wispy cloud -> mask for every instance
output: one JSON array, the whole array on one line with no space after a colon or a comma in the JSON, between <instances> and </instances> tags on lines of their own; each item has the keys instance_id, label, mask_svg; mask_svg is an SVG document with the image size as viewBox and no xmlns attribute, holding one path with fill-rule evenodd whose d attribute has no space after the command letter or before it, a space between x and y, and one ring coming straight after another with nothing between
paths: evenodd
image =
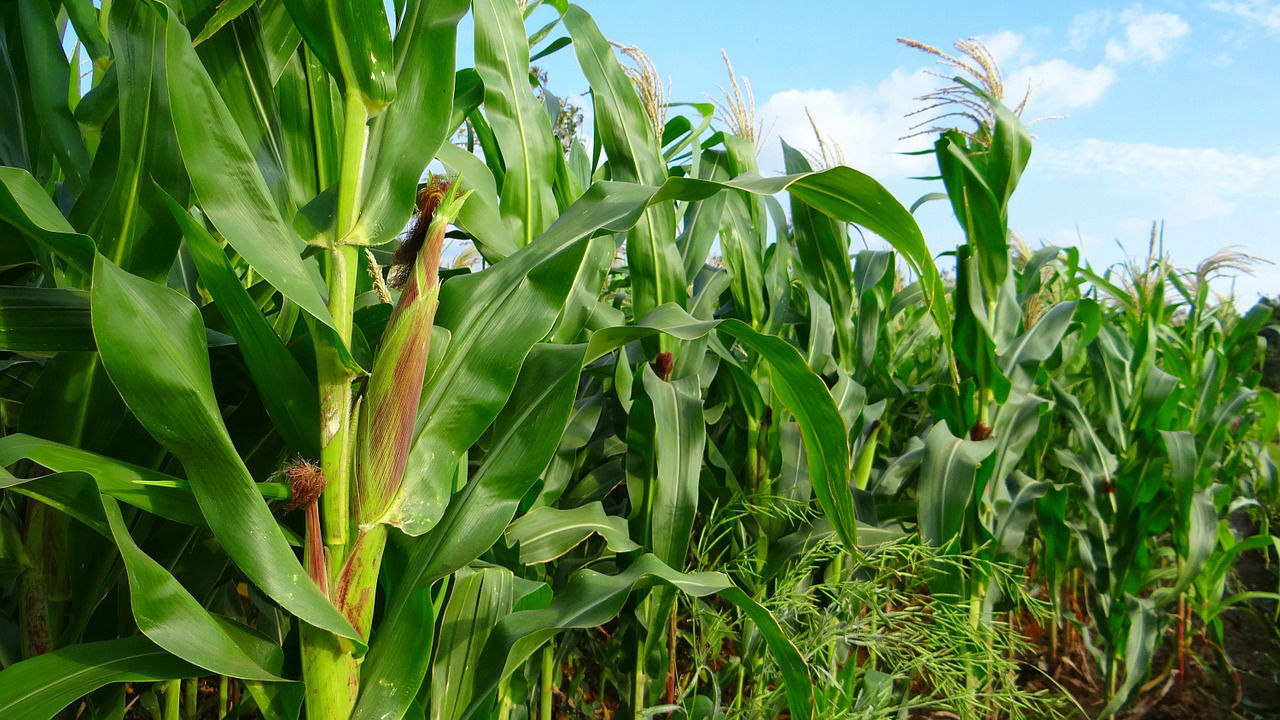
<instances>
[{"instance_id":1,"label":"wispy cloud","mask_svg":"<svg viewBox=\"0 0 1280 720\"><path fill-rule=\"evenodd\" d=\"M1207 7L1213 10L1230 14L1246 19L1273 33L1280 32L1280 2L1268 2L1264 0L1249 0L1244 2L1231 2L1217 1L1209 3Z\"/></svg>"},{"instance_id":2,"label":"wispy cloud","mask_svg":"<svg viewBox=\"0 0 1280 720\"><path fill-rule=\"evenodd\" d=\"M1035 159L1036 171L1058 176L1086 177L1123 187L1158 201L1153 209L1158 217L1177 222L1191 222L1227 216L1243 205L1275 207L1280 201L1280 189L1271 180L1280 173L1280 154L1267 156L1248 153L1234 153L1211 147L1182 147L1088 139L1077 141L1048 144L1038 148Z\"/></svg>"},{"instance_id":3,"label":"wispy cloud","mask_svg":"<svg viewBox=\"0 0 1280 720\"><path fill-rule=\"evenodd\" d=\"M1154 65L1166 61L1177 48L1181 40L1191 32L1191 27L1181 16L1173 13L1144 11L1141 6L1135 5L1121 11L1107 10L1092 10L1081 13L1074 17L1067 29L1068 38L1072 47L1078 50L1086 47L1096 38L1107 37L1105 48L1106 60L1119 64L1141 61Z\"/></svg>"},{"instance_id":4,"label":"wispy cloud","mask_svg":"<svg viewBox=\"0 0 1280 720\"><path fill-rule=\"evenodd\" d=\"M1067 29L1068 38L1071 46L1078 50L1083 48L1093 39L1105 33L1114 21L1115 12L1107 10L1089 10L1076 15L1072 20Z\"/></svg>"},{"instance_id":5,"label":"wispy cloud","mask_svg":"<svg viewBox=\"0 0 1280 720\"><path fill-rule=\"evenodd\" d=\"M1045 198L1070 196L1069 202L1051 202L1039 212L1021 218L1033 224L1048 214L1057 223L1080 223L1092 262L1099 267L1123 259L1124 252L1112 240L1131 251L1143 247L1153 220L1164 222L1164 246L1178 265L1191 266L1221 247L1235 245L1271 261L1280 260L1274 249L1279 238L1272 230L1280 220L1280 188L1271 181L1280 171L1280 154L1236 153L1212 147L1184 147L1092 139L1038 144L1029 169L1029 190ZM1220 292L1234 287L1241 301L1252 302L1258 294L1273 293L1280 280L1280 266L1260 265L1248 273L1214 283ZM1042 236L1055 244L1072 241L1072 232L1058 231Z\"/></svg>"},{"instance_id":6,"label":"wispy cloud","mask_svg":"<svg viewBox=\"0 0 1280 720\"><path fill-rule=\"evenodd\" d=\"M1119 63L1142 61L1152 64L1164 62L1172 53L1180 40L1190 32L1190 25L1177 14L1158 12L1143 12L1135 6L1120 13L1118 19L1122 27L1122 36L1110 38L1106 46L1106 55L1108 60Z\"/></svg>"}]
</instances>

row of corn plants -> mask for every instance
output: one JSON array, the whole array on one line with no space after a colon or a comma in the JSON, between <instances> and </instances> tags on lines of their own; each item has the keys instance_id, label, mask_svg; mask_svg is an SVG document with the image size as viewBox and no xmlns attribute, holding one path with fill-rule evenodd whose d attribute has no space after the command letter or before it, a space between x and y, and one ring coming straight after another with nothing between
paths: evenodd
<instances>
[{"instance_id":1,"label":"row of corn plants","mask_svg":"<svg viewBox=\"0 0 1280 720\"><path fill-rule=\"evenodd\" d=\"M952 205L965 242L936 259L908 208L866 174L783 144L787 175L760 176L760 129L735 77L725 104L667 105L656 72L633 47L618 52L584 10L561 1L409 0L398 2L20 0L0 8L0 230L0 716L20 718L570 718L900 717L918 707L970 717L1047 717L1074 711L1063 692L1025 687L1019 662L1037 649L1018 629L1040 628L1052 661L1078 648L1105 688L1104 716L1200 664L1224 661L1222 613L1265 592L1237 593L1230 576L1236 556L1274 544L1267 531L1240 539L1227 520L1276 500L1270 446L1280 407L1260 382L1268 307L1246 314L1209 301L1209 270L1185 274L1157 255L1125 271L1092 269L1073 248L1028 250L1010 233L1010 199L1031 156L1031 138L990 74L955 80L972 127L938 131L933 200ZM591 89L592 137L574 137L568 108L529 64L552 52L573 52ZM470 13L475 67L455 67L459 22Z\"/></svg>"}]
</instances>

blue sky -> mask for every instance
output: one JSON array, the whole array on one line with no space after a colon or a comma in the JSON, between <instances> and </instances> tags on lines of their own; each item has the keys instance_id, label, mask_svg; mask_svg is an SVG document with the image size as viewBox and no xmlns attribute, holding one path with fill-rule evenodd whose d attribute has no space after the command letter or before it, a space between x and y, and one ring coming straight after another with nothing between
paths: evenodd
<instances>
[{"instance_id":1,"label":"blue sky","mask_svg":"<svg viewBox=\"0 0 1280 720\"><path fill-rule=\"evenodd\" d=\"M1144 252L1152 221L1164 221L1165 248L1177 265L1192 266L1223 245L1241 245L1250 253L1280 263L1280 98L1276 91L1280 60L1280 2L1260 0L1126 4L1048 3L863 3L797 0L785 3L647 0L643 3L582 1L609 39L641 47L671 83L671 101L703 101L728 80L719 51L727 51L739 76L749 79L770 138L762 159L765 174L782 171L778 138L804 148L815 146L804 109L811 110L822 131L840 145L847 163L879 178L907 205L935 186L908 178L931 171L930 160L899 154L926 146L928 140L899 141L911 123L903 115L919 106L914 98L931 87L931 58L895 43L903 35L947 50L955 38L981 37L1002 63L1009 99L1019 100L1029 81L1033 90L1025 119L1057 114L1068 117L1036 124L1034 154L1012 210L1011 226L1030 244L1079 245L1095 268ZM569 48L539 62L549 72L553 89L565 96L581 95L587 89ZM935 251L950 249L960 236L943 203L923 206L917 216ZM1259 293L1280 294L1280 265L1264 265L1233 283L1239 305L1250 305ZM470 22L461 30L459 63L470 63ZM1224 293L1233 287L1227 279L1214 285Z\"/></svg>"}]
</instances>

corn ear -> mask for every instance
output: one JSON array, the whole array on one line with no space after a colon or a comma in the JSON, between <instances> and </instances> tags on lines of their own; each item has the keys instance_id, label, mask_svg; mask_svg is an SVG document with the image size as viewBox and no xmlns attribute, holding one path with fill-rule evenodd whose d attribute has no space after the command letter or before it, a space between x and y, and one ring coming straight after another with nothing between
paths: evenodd
<instances>
[{"instance_id":1,"label":"corn ear","mask_svg":"<svg viewBox=\"0 0 1280 720\"><path fill-rule=\"evenodd\" d=\"M358 426L355 510L356 521L363 527L375 524L392 507L399 490L413 435L423 384L432 328L438 303L440 258L446 229L457 217L470 192L458 193L458 183L450 185L434 180L418 194L420 211L417 227L407 243L421 243L415 256L409 258L401 295L384 332L381 346L370 377Z\"/></svg>"}]
</instances>

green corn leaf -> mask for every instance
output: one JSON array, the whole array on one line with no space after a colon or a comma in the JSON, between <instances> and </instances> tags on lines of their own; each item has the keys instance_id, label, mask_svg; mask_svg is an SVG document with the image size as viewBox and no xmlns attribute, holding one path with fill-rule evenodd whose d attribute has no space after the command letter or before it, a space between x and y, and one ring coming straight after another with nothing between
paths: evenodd
<instances>
[{"instance_id":1,"label":"green corn leaf","mask_svg":"<svg viewBox=\"0 0 1280 720\"><path fill-rule=\"evenodd\" d=\"M455 73L453 106L448 128L451 134L457 131L468 118L472 116L483 102L484 98L484 88L478 72L473 68L462 68Z\"/></svg>"},{"instance_id":2,"label":"green corn leaf","mask_svg":"<svg viewBox=\"0 0 1280 720\"><path fill-rule=\"evenodd\" d=\"M612 180L658 185L667 179L667 169L650 119L633 84L593 20L582 8L571 5L564 16L564 24L572 36L575 53L592 90L594 128L609 159L610 176ZM668 203L656 203L648 209L627 237L628 258L636 316L642 316L658 305L673 302L683 306L686 302L684 265L677 247L674 208Z\"/></svg>"},{"instance_id":3,"label":"green corn leaf","mask_svg":"<svg viewBox=\"0 0 1280 720\"><path fill-rule=\"evenodd\" d=\"M319 456L318 396L313 385L266 319L241 283L223 249L203 227L165 193L164 199L182 231L200 276L219 311L230 326L242 356L275 427L293 448L307 457Z\"/></svg>"},{"instance_id":4,"label":"green corn leaf","mask_svg":"<svg viewBox=\"0 0 1280 720\"><path fill-rule=\"evenodd\" d=\"M485 114L496 138L505 167L505 178L502 184L500 204L501 213L518 245L527 245L549 227L555 218L557 207L548 178L554 177L559 144L552 132L549 118L535 97L528 79L529 57L528 43L519 9L507 0L476 0L473 4L475 28L474 50L477 70L483 82Z\"/></svg>"},{"instance_id":5,"label":"green corn leaf","mask_svg":"<svg viewBox=\"0 0 1280 720\"><path fill-rule=\"evenodd\" d=\"M1158 617L1151 600L1146 598L1127 597L1126 604L1129 626L1123 657L1124 663L1124 673L1122 681L1099 715L1103 717L1113 714L1125 704L1134 690L1145 677L1151 665L1158 633ZM1113 657L1112 662L1118 661Z\"/></svg>"},{"instance_id":6,"label":"green corn leaf","mask_svg":"<svg viewBox=\"0 0 1280 720\"><path fill-rule=\"evenodd\" d=\"M1078 314L1086 317L1098 314L1097 305L1090 300L1058 303L1042 314L1033 326L1019 335L1007 346L1001 349L998 358L1000 370L1014 381L1014 386L1025 393L1033 381L1038 367L1058 349L1073 320Z\"/></svg>"},{"instance_id":7,"label":"green corn leaf","mask_svg":"<svg viewBox=\"0 0 1280 720\"><path fill-rule=\"evenodd\" d=\"M323 68L312 52L304 46L295 53L290 49L291 59L281 67L275 89L279 111L286 173L296 204L304 206L325 191L334 195L338 173L338 141L341 136L341 119L344 111L336 84ZM281 8L279 13L286 15L280 23L293 33L292 40L298 41L295 27ZM315 235L303 235L304 240L315 240ZM302 213L293 217L296 228ZM316 228L316 234L327 232L326 228ZM277 1L274 6L282 8L283 4Z\"/></svg>"},{"instance_id":8,"label":"green corn leaf","mask_svg":"<svg viewBox=\"0 0 1280 720\"><path fill-rule=\"evenodd\" d=\"M473 154L451 143L443 143L436 153L438 158L458 181L464 191L472 192L460 215L458 225L465 230L476 242L478 250L488 259L496 261L515 252L519 248L509 235L498 209L498 195L493 175L482 161Z\"/></svg>"},{"instance_id":9,"label":"green corn leaf","mask_svg":"<svg viewBox=\"0 0 1280 720\"><path fill-rule=\"evenodd\" d=\"M1151 599L1158 607L1171 605L1198 577L1217 548L1218 513L1212 502L1210 491L1197 492L1191 499L1190 505L1183 513L1182 521L1185 525L1185 548L1180 548L1183 559L1173 587L1162 587L1152 593Z\"/></svg>"},{"instance_id":10,"label":"green corn leaf","mask_svg":"<svg viewBox=\"0 0 1280 720\"><path fill-rule=\"evenodd\" d=\"M570 509L561 509L548 506L537 507L513 522L504 533L507 543L520 546L520 563L528 565L548 562L562 556L594 534L598 534L605 540L607 549L615 553L628 553L640 548L629 538L626 520L620 517L607 515L599 501Z\"/></svg>"},{"instance_id":11,"label":"green corn leaf","mask_svg":"<svg viewBox=\"0 0 1280 720\"><path fill-rule=\"evenodd\" d=\"M185 481L165 474L67 445L24 434L13 434L0 439L0 467L7 467L20 460L28 460L55 473L81 473L92 476L99 492L155 515L187 525L202 526L204 521ZM40 492L36 486L47 483L44 477L25 480L14 478L0 474L0 486L17 488L20 483L25 491Z\"/></svg>"},{"instance_id":12,"label":"green corn leaf","mask_svg":"<svg viewBox=\"0 0 1280 720\"><path fill-rule=\"evenodd\" d=\"M780 338L759 333L737 320L725 320L720 327L749 349L759 354L768 362L774 391L799 424L806 452L810 479L823 511L836 527L837 534L851 552L855 551L857 530L850 489L850 453L848 445L848 432L830 393L820 378L811 371L795 348Z\"/></svg>"},{"instance_id":13,"label":"green corn leaf","mask_svg":"<svg viewBox=\"0 0 1280 720\"><path fill-rule=\"evenodd\" d=\"M90 88L77 104L74 110L76 121L83 127L98 131L108 122L118 108L119 96L117 72L113 67L109 67L101 80Z\"/></svg>"},{"instance_id":14,"label":"green corn leaf","mask_svg":"<svg viewBox=\"0 0 1280 720\"><path fill-rule=\"evenodd\" d=\"M940 274L919 228L911 214L881 185L871 177L847 167L841 166L814 173L766 178L750 175L722 181L680 177L670 177L650 199L651 203L670 199L701 200L712 196L722 189L733 188L760 195L770 195L786 190L810 206L836 220L858 224L882 237L901 253L918 276L929 312L942 332L944 345L950 352L951 316Z\"/></svg>"},{"instance_id":15,"label":"green corn leaf","mask_svg":"<svg viewBox=\"0 0 1280 720\"><path fill-rule=\"evenodd\" d=\"M997 549L1002 555L1011 556L1015 555L1024 542L1029 524L1034 517L1036 503L1052 489L1051 483L1040 480L1035 480L1020 471L1016 471L1006 477L998 489L987 494L996 496L991 505L995 515L991 530Z\"/></svg>"},{"instance_id":16,"label":"green corn leaf","mask_svg":"<svg viewBox=\"0 0 1280 720\"><path fill-rule=\"evenodd\" d=\"M344 95L360 101L370 115L377 114L397 96L395 65L397 58L393 50L389 24L384 4L371 2L347 2L343 0L325 0L319 4L300 0L285 0L285 6L303 38L331 75L340 82Z\"/></svg>"},{"instance_id":17,"label":"green corn leaf","mask_svg":"<svg viewBox=\"0 0 1280 720\"><path fill-rule=\"evenodd\" d=\"M72 265L86 277L91 273L94 261L95 245L88 236L78 233L58 210L48 195L31 174L24 169L13 167L0 167L0 219L11 225L25 235L44 246Z\"/></svg>"},{"instance_id":18,"label":"green corn leaf","mask_svg":"<svg viewBox=\"0 0 1280 720\"><path fill-rule=\"evenodd\" d=\"M924 459L918 487L918 521L922 539L936 546L945 545L958 535L962 528L966 511L972 501L979 465L992 451L992 442L986 441L978 442L957 438L950 433L945 423L936 423L926 437Z\"/></svg>"},{"instance_id":19,"label":"green corn leaf","mask_svg":"<svg viewBox=\"0 0 1280 720\"><path fill-rule=\"evenodd\" d=\"M49 720L74 701L106 685L125 682L152 682L198 676L204 671L164 651L144 636L130 637L69 646L11 665L0 672L0 716L28 720Z\"/></svg>"},{"instance_id":20,"label":"green corn leaf","mask_svg":"<svg viewBox=\"0 0 1280 720\"><path fill-rule=\"evenodd\" d=\"M681 340L689 341L704 337L718 326L721 321L697 319L682 308L673 304L667 304L654 309L633 325L618 325L604 328L593 333L589 339L586 359L588 364L629 343L659 333L663 333Z\"/></svg>"},{"instance_id":21,"label":"green corn leaf","mask_svg":"<svg viewBox=\"0 0 1280 720\"><path fill-rule=\"evenodd\" d=\"M276 682L244 681L244 685L252 697L257 709L265 720L299 720L304 699L304 688L302 684L294 682Z\"/></svg>"},{"instance_id":22,"label":"green corn leaf","mask_svg":"<svg viewBox=\"0 0 1280 720\"><path fill-rule=\"evenodd\" d=\"M19 352L54 352L66 350L93 350L94 346L90 322L87 292L67 289L0 286L0 350Z\"/></svg>"},{"instance_id":23,"label":"green corn leaf","mask_svg":"<svg viewBox=\"0 0 1280 720\"><path fill-rule=\"evenodd\" d=\"M494 628L481 657L481 666L503 670L477 674L471 704L462 716L464 720L483 712L486 699L498 684L548 640L564 629L593 627L608 621L620 612L626 599L636 588L660 583L695 597L702 597L715 593L747 614L759 629L783 674L791 717L799 719L813 717L812 692L807 668L802 657L784 634L773 616L719 573L683 573L673 570L652 555L645 555L617 575L607 575L588 569L576 571L546 609L522 611L506 616Z\"/></svg>"},{"instance_id":24,"label":"green corn leaf","mask_svg":"<svg viewBox=\"0 0 1280 720\"><path fill-rule=\"evenodd\" d=\"M90 351L95 349L92 327L88 293L77 289L0 286L0 349L14 352L47 353L66 351ZM215 331L206 331L209 347L220 347L235 343L233 339Z\"/></svg>"},{"instance_id":25,"label":"green corn leaf","mask_svg":"<svg viewBox=\"0 0 1280 720\"><path fill-rule=\"evenodd\" d=\"M627 342L660 332L668 333L681 339L691 339L703 336L715 327L733 337L768 362L775 393L800 424L812 484L823 510L835 525L840 537L851 550L856 544L856 523L849 486L850 478L850 452L845 424L826 385L807 365L797 350L779 337L762 334L736 319L717 321L698 321L678 306L668 305L656 309L638 325L602 330L591 338L587 356L588 362Z\"/></svg>"},{"instance_id":26,"label":"green corn leaf","mask_svg":"<svg viewBox=\"0 0 1280 720\"><path fill-rule=\"evenodd\" d=\"M300 257L303 246L290 225L284 220L249 148L206 69L193 50L185 29L171 13L166 27L165 58L169 96L173 99L172 117L183 160L202 210L245 261L286 297L321 322L333 328L333 322L318 289L323 285L314 266L304 265Z\"/></svg>"},{"instance_id":27,"label":"green corn leaf","mask_svg":"<svg viewBox=\"0 0 1280 720\"><path fill-rule=\"evenodd\" d=\"M965 232L970 248L978 266L982 294L985 298L994 299L1009 270L1009 250L1006 208L1002 206L983 171L986 166L984 149L971 149L967 140L959 132L951 131L944 134L935 144L935 155L957 219Z\"/></svg>"},{"instance_id":28,"label":"green corn leaf","mask_svg":"<svg viewBox=\"0 0 1280 720\"><path fill-rule=\"evenodd\" d=\"M90 0L65 0L62 4L75 31L76 37L84 46L93 60L96 64L107 60L109 48L98 24L98 19L95 15L97 10Z\"/></svg>"},{"instance_id":29,"label":"green corn leaf","mask_svg":"<svg viewBox=\"0 0 1280 720\"><path fill-rule=\"evenodd\" d=\"M1078 398L1055 380L1051 384L1056 403L1055 408L1066 416L1077 436L1083 462L1071 468L1079 471L1084 481L1083 487L1087 496L1092 500L1100 487L1112 485L1118 464L1116 457L1096 433Z\"/></svg>"},{"instance_id":30,"label":"green corn leaf","mask_svg":"<svg viewBox=\"0 0 1280 720\"><path fill-rule=\"evenodd\" d=\"M795 247L808 277L812 279L814 287L832 310L837 342L845 368L851 370L854 355L853 292L853 273L849 256L849 242L845 231L830 218L808 206L797 193L791 193L791 207ZM788 173L811 173L811 166L803 154L783 142L783 154Z\"/></svg>"},{"instance_id":31,"label":"green corn leaf","mask_svg":"<svg viewBox=\"0 0 1280 720\"><path fill-rule=\"evenodd\" d=\"M246 17L234 21L199 47L198 57L217 86L219 98L254 158L259 172L282 215L286 220L294 213L297 204L309 198L294 197L291 193L291 182L285 177L286 165L280 104L273 89L265 35L257 30L259 13L251 10Z\"/></svg>"},{"instance_id":32,"label":"green corn leaf","mask_svg":"<svg viewBox=\"0 0 1280 720\"><path fill-rule=\"evenodd\" d=\"M951 331L951 315L941 278L922 234L910 213L882 186L869 176L847 167L836 167L797 179L787 189L795 197L835 219L860 225L882 237L901 253L919 278L930 313L941 331L944 345L949 350Z\"/></svg>"},{"instance_id":33,"label":"green corn leaf","mask_svg":"<svg viewBox=\"0 0 1280 720\"><path fill-rule=\"evenodd\" d=\"M642 386L653 408L655 471L648 484L648 514L649 547L658 558L672 568L683 568L693 530L698 503L698 486L703 462L706 434L698 377L694 375L671 381L660 380L647 363L642 372Z\"/></svg>"},{"instance_id":34,"label":"green corn leaf","mask_svg":"<svg viewBox=\"0 0 1280 720\"><path fill-rule=\"evenodd\" d=\"M288 193L294 206L305 206L331 184L337 172L335 167L319 167L318 157L323 157L335 135L332 129L333 110L330 96L331 84L320 85L320 80L331 82L326 74L319 72L322 78L310 77L303 67L308 54L304 52L290 55L280 69L275 85L275 103L278 109L282 171L288 186ZM298 228L299 215L294 214L295 229L300 236L304 236L303 230ZM311 238L322 234L329 228L313 228ZM313 105L312 90L319 96Z\"/></svg>"},{"instance_id":35,"label":"green corn leaf","mask_svg":"<svg viewBox=\"0 0 1280 720\"><path fill-rule=\"evenodd\" d=\"M1029 394L1011 399L996 410L992 424L991 439L994 445L992 454L994 461L989 482L994 486L1000 485L1021 463L1024 452L1039 429L1040 417L1052 408L1048 400Z\"/></svg>"},{"instance_id":36,"label":"green corn leaf","mask_svg":"<svg viewBox=\"0 0 1280 720\"><path fill-rule=\"evenodd\" d=\"M155 281L163 281L169 274L181 240L174 223L155 190L157 185L174 195L185 198L189 193L188 180L179 154L169 110L168 92L163 82L164 26L152 8L146 3L113 4L106 23L113 53L111 72L118 110L106 140L99 148L90 179L91 188L78 196L70 214L71 222L98 240L101 252L126 270Z\"/></svg>"},{"instance_id":37,"label":"green corn leaf","mask_svg":"<svg viewBox=\"0 0 1280 720\"><path fill-rule=\"evenodd\" d=\"M690 204L684 215L684 228L676 243L682 257L686 281L691 283L705 265L718 233L725 204L728 197L726 193L719 193L707 199ZM711 164L704 164L704 168L712 169Z\"/></svg>"},{"instance_id":38,"label":"green corn leaf","mask_svg":"<svg viewBox=\"0 0 1280 720\"><path fill-rule=\"evenodd\" d=\"M726 204L721 216L720 239L723 259L731 280L731 289L735 305L739 308L744 320L756 327L762 326L765 319L764 295L765 287L763 264L763 253L758 241L759 235L753 230L748 208L741 193L727 193Z\"/></svg>"},{"instance_id":39,"label":"green corn leaf","mask_svg":"<svg viewBox=\"0 0 1280 720\"><path fill-rule=\"evenodd\" d=\"M78 190L85 186L89 172L89 154L68 104L70 74L68 60L57 32L52 6L42 0L19 0L18 13L29 75L27 79L35 110L41 119L41 129L72 189Z\"/></svg>"},{"instance_id":40,"label":"green corn leaf","mask_svg":"<svg viewBox=\"0 0 1280 720\"><path fill-rule=\"evenodd\" d=\"M111 540L110 530L102 508L101 493L97 488L91 476L76 472L55 473L34 479L17 478L5 470L0 470L0 486L37 501L80 522L106 539Z\"/></svg>"},{"instance_id":41,"label":"green corn leaf","mask_svg":"<svg viewBox=\"0 0 1280 720\"><path fill-rule=\"evenodd\" d=\"M141 631L157 644L175 655L216 674L259 680L279 680L284 654L276 648L274 669L263 668L256 659L250 656L168 571L139 548L130 535L120 510L113 499L100 496L113 539L123 558L127 572L133 613Z\"/></svg>"},{"instance_id":42,"label":"green corn leaf","mask_svg":"<svg viewBox=\"0 0 1280 720\"><path fill-rule=\"evenodd\" d=\"M197 46L207 40L229 23L247 11L256 4L256 0L221 0L212 16L207 21L193 40L193 45Z\"/></svg>"},{"instance_id":43,"label":"green corn leaf","mask_svg":"<svg viewBox=\"0 0 1280 720\"><path fill-rule=\"evenodd\" d=\"M996 346L1001 332L1013 324L1009 319L1016 319L1016 313L999 313L990 311L987 299L995 296L983 294L978 268L978 260L974 257L972 243L958 247L956 252L957 274L955 293L956 315L954 324L955 348L955 362L960 378L974 383L980 391L979 402L985 402L987 390L991 391L996 402L1003 402L1008 398L1012 384L999 368L995 354ZM992 317L998 314L1004 322L994 322Z\"/></svg>"},{"instance_id":44,"label":"green corn leaf","mask_svg":"<svg viewBox=\"0 0 1280 720\"><path fill-rule=\"evenodd\" d=\"M1016 114L1000 102L989 96L985 96L994 112L995 120L991 143L991 156L986 166L988 184L1003 206L1007 208L1009 202L1029 161L1032 147L1031 137L1026 126Z\"/></svg>"},{"instance_id":45,"label":"green corn leaf","mask_svg":"<svg viewBox=\"0 0 1280 720\"><path fill-rule=\"evenodd\" d=\"M627 470L633 513L642 519L646 546L664 565L683 570L694 528L706 434L698 374L690 374L677 380L665 381L660 379L649 364L644 364L641 373L643 396L634 397L627 427ZM666 627L675 598L675 592L667 587L655 590L646 608L646 628ZM665 633L651 632L646 635L642 652L652 678L666 675Z\"/></svg>"},{"instance_id":46,"label":"green corn leaf","mask_svg":"<svg viewBox=\"0 0 1280 720\"><path fill-rule=\"evenodd\" d=\"M6 41L6 51L0 53L0 99L0 118L6 128L13 128L12 132L0 133L0 162L5 166L29 168L34 166L31 143L28 136L33 135L31 109L32 105L29 88L18 82L19 72L23 61ZM17 7L11 2L8 7Z\"/></svg>"},{"instance_id":47,"label":"green corn leaf","mask_svg":"<svg viewBox=\"0 0 1280 720\"><path fill-rule=\"evenodd\" d=\"M617 248L614 238L608 235L600 234L590 239L584 258L553 329L547 338L552 342L563 343L577 341L588 325L594 322L609 322L600 318L613 308L601 302L599 291L607 282L612 260L616 256Z\"/></svg>"},{"instance_id":48,"label":"green corn leaf","mask_svg":"<svg viewBox=\"0 0 1280 720\"><path fill-rule=\"evenodd\" d=\"M1192 497L1196 490L1197 480L1197 448L1194 434L1188 431L1161 430L1161 434L1167 453L1173 492L1179 508L1185 512L1191 505Z\"/></svg>"},{"instance_id":49,"label":"green corn leaf","mask_svg":"<svg viewBox=\"0 0 1280 720\"><path fill-rule=\"evenodd\" d=\"M501 618L509 614L513 604L513 574L505 568L485 567L472 572L461 573L453 588L442 617L439 644L433 664L430 687L430 720L458 720L470 702L477 675L489 674L490 669L480 663L480 657L491 631Z\"/></svg>"},{"instance_id":50,"label":"green corn leaf","mask_svg":"<svg viewBox=\"0 0 1280 720\"><path fill-rule=\"evenodd\" d=\"M5 437L32 441L41 446L35 452L13 452L18 449L7 444L0 450L0 457L49 460L52 464L44 467L64 467L58 454L88 456L88 462L73 460L64 464L71 469L35 478L18 478L0 468L0 489L8 489L39 501L80 521L104 537L111 538L99 495L106 495L167 520L194 527L205 527L205 522L185 480L163 475L70 447L20 434ZM283 500L289 497L287 485L259 485L264 498ZM301 546L303 539L283 525L282 530L291 545ZM148 481L132 482L126 478L136 472L153 475Z\"/></svg>"},{"instance_id":51,"label":"green corn leaf","mask_svg":"<svg viewBox=\"0 0 1280 720\"><path fill-rule=\"evenodd\" d=\"M887 314L895 280L893 265L896 259L893 253L867 250L857 253L854 269L854 289L858 296L858 310L855 322L854 348L855 354L853 366L859 378L865 378L874 363L882 335L881 328L888 320Z\"/></svg>"},{"instance_id":52,"label":"green corn leaf","mask_svg":"<svg viewBox=\"0 0 1280 720\"><path fill-rule=\"evenodd\" d=\"M182 296L166 288L125 273L100 256L95 267L92 295L93 325L99 351L110 378L142 425L183 463L196 498L211 530L243 572L272 598L306 622L360 643L358 634L309 579L290 548L229 438L214 397L200 318L194 306Z\"/></svg>"}]
</instances>

